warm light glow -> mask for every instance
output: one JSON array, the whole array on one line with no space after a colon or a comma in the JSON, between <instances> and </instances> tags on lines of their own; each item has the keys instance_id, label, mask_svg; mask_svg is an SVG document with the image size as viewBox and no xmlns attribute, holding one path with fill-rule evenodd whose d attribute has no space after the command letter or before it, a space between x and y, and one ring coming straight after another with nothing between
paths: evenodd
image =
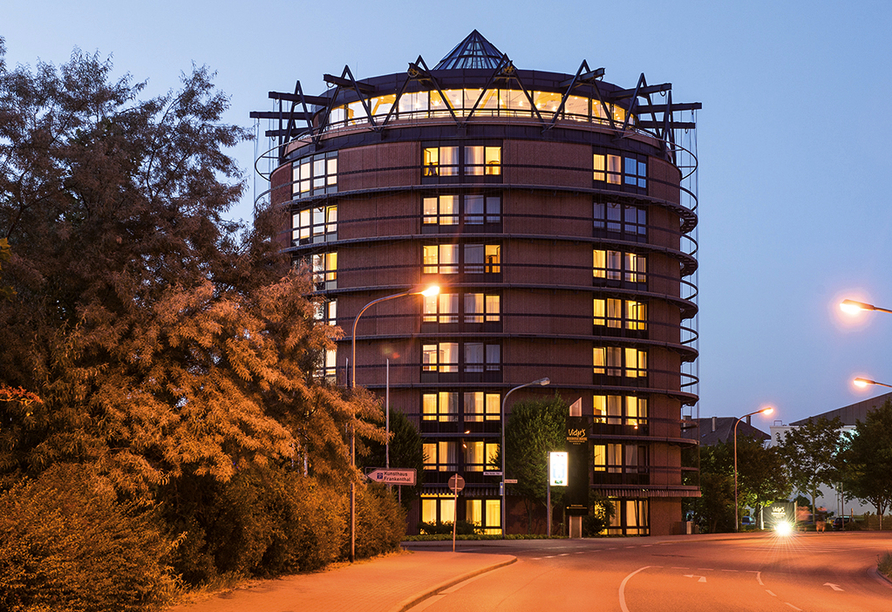
<instances>
[{"instance_id":1,"label":"warm light glow","mask_svg":"<svg viewBox=\"0 0 892 612\"><path fill-rule=\"evenodd\" d=\"M786 521L782 521L777 523L775 529L778 535L785 536L790 535L793 531L792 525Z\"/></svg>"},{"instance_id":2,"label":"warm light glow","mask_svg":"<svg viewBox=\"0 0 892 612\"><path fill-rule=\"evenodd\" d=\"M765 414L766 415L771 414L774 410L774 408L769 406L760 411L761 414Z\"/></svg>"},{"instance_id":3,"label":"warm light glow","mask_svg":"<svg viewBox=\"0 0 892 612\"><path fill-rule=\"evenodd\" d=\"M440 291L440 287L436 285L433 285L419 293L426 297L430 297L438 295Z\"/></svg>"},{"instance_id":4,"label":"warm light glow","mask_svg":"<svg viewBox=\"0 0 892 612\"><path fill-rule=\"evenodd\" d=\"M852 381L854 385L861 388L865 388L874 382L864 378L856 378Z\"/></svg>"},{"instance_id":5,"label":"warm light glow","mask_svg":"<svg viewBox=\"0 0 892 612\"><path fill-rule=\"evenodd\" d=\"M846 299L839 304L841 310L846 313L854 316L864 310L873 310L874 308L870 305L862 302Z\"/></svg>"}]
</instances>

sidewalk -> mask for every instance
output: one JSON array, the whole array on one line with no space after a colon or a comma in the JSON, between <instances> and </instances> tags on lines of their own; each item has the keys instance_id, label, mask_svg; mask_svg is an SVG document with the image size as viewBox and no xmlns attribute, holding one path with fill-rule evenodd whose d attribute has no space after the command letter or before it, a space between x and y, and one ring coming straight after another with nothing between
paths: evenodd
<instances>
[{"instance_id":1,"label":"sidewalk","mask_svg":"<svg viewBox=\"0 0 892 612\"><path fill-rule=\"evenodd\" d=\"M327 612L401 612L443 589L474 576L513 563L517 558L507 555L418 551L400 553L376 559L341 565L333 569L317 573L297 575L257 582L251 586L214 596L204 601L169 608L166 612L286 612L323 610Z\"/></svg>"}]
</instances>

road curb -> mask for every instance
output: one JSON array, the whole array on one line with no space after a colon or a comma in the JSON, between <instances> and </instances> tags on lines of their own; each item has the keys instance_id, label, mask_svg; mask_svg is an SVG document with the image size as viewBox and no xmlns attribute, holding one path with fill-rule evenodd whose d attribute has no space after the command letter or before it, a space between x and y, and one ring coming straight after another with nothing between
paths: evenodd
<instances>
[{"instance_id":1,"label":"road curb","mask_svg":"<svg viewBox=\"0 0 892 612\"><path fill-rule=\"evenodd\" d=\"M512 556L502 561L480 568L443 582L427 590L409 597L392 607L388 612L404 612L423 601L443 590L482 574L490 572L514 563L518 560L516 557Z\"/></svg>"}]
</instances>

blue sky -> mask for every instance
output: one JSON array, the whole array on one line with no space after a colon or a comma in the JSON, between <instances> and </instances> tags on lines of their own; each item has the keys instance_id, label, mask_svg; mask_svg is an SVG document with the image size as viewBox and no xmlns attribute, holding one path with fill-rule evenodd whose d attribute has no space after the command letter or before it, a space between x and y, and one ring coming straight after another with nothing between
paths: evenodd
<instances>
[{"instance_id":1,"label":"blue sky","mask_svg":"<svg viewBox=\"0 0 892 612\"><path fill-rule=\"evenodd\" d=\"M892 316L875 314L854 321L841 319L835 304L843 297L856 297L892 308L892 211L887 184L892 178L888 140L892 130L889 110L892 3L867 0L791 2L657 1L531 3L509 2L315 2L270 0L260 3L196 0L142 2L93 0L70 3L15 0L4 7L0 36L5 37L7 67L44 61L60 65L75 47L112 57L118 74L129 72L138 81L147 80L152 95L177 87L180 73L189 72L193 63L216 70L216 85L232 97L228 121L250 127L249 111L271 109L267 91L291 91L298 78L308 94L324 91L323 73L339 74L346 63L358 79L403 71L420 53L431 66L475 28L522 68L574 73L583 59L606 70L605 80L632 88L643 71L650 84L672 82L674 101L704 103L698 114L699 192L700 416L738 416L770 403L778 408L772 417L788 422L880 394L879 387L857 392L849 382L856 374L892 384L892 362L887 358ZM248 142L232 152L252 174L255 145ZM250 194L232 213L249 220L252 208Z\"/></svg>"}]
</instances>

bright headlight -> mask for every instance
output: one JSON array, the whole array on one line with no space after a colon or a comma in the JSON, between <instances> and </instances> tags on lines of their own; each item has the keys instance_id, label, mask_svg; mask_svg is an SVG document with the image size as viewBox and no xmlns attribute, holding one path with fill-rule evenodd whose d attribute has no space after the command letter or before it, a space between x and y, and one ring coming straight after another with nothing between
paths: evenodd
<instances>
[{"instance_id":1,"label":"bright headlight","mask_svg":"<svg viewBox=\"0 0 892 612\"><path fill-rule=\"evenodd\" d=\"M791 534L793 530L791 524L785 521L780 521L775 527L775 531L780 535L787 535Z\"/></svg>"}]
</instances>

